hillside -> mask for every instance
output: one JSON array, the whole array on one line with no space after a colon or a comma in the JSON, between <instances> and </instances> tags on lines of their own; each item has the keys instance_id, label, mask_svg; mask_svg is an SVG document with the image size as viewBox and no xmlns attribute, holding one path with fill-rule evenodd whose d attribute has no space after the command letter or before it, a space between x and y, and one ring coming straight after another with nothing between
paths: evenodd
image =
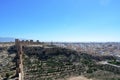
<instances>
[{"instance_id":1,"label":"hillside","mask_svg":"<svg viewBox=\"0 0 120 80\"><path fill-rule=\"evenodd\" d=\"M0 80L8 80L6 79L14 77L16 70L15 72L15 67L16 67L14 59L16 55L16 53L15 48L13 43L3 43L1 44L0 42ZM15 80L14 78L13 80Z\"/></svg>"},{"instance_id":2,"label":"hillside","mask_svg":"<svg viewBox=\"0 0 120 80\"><path fill-rule=\"evenodd\" d=\"M58 47L53 45L48 45L45 43L40 43L40 45L37 44L33 45L27 45L22 47L23 53L22 58L23 66L23 70L24 74L22 74L24 78L24 80L120 80L120 64L115 56L107 56L109 55L104 56L90 55L89 53L77 52L77 51L65 48ZM14 80L20 76L18 76L16 74L17 64L18 60L16 48L14 44L15 43L2 43L0 47L0 79L3 80L9 79Z\"/></svg>"},{"instance_id":3,"label":"hillside","mask_svg":"<svg viewBox=\"0 0 120 80\"><path fill-rule=\"evenodd\" d=\"M56 80L63 79L65 80L72 76L84 76L89 79L98 80L111 80L115 79L116 80L120 79L120 67L116 67L108 64L99 64L98 62L104 61L107 60L114 60L115 58L111 56L93 56L86 53L79 53L73 50L65 49L66 48L52 47L46 47L48 48L42 47L24 47L24 66L25 80Z\"/></svg>"}]
</instances>

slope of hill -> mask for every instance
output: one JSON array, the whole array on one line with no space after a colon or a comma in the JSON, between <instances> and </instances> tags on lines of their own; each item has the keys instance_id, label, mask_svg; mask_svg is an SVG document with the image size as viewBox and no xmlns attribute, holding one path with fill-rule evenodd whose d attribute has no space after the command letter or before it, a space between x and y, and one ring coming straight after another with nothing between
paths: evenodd
<instances>
[{"instance_id":1,"label":"slope of hill","mask_svg":"<svg viewBox=\"0 0 120 80\"><path fill-rule=\"evenodd\" d=\"M89 54L76 52L76 51L63 48L55 47L51 47L47 48L43 47L24 47L24 64L25 80L58 80L60 79L65 80L72 76L84 76L90 79L92 78L94 80L111 80L115 79L116 80L120 79L120 69L119 67L111 66L107 64L98 64L99 61L110 60L114 60L115 58L111 56L93 56Z\"/></svg>"},{"instance_id":2,"label":"slope of hill","mask_svg":"<svg viewBox=\"0 0 120 80\"><path fill-rule=\"evenodd\" d=\"M9 43L10 44L5 43L7 44L2 43L2 45L0 42L0 80L8 80L8 78L10 78L14 76L15 72L15 66L16 66L14 61L13 61L16 55L16 51L15 53L13 46L15 44ZM16 79L12 79L10 80L14 80Z\"/></svg>"},{"instance_id":3,"label":"slope of hill","mask_svg":"<svg viewBox=\"0 0 120 80\"><path fill-rule=\"evenodd\" d=\"M47 45L43 43L42 43L38 46L34 45L30 46L23 46L23 68L24 76L24 80L69 80L73 79L78 80L82 79L83 80L120 80L120 67L119 65L115 65L116 63L116 57L110 56L100 56L92 55L85 53L81 52L77 52L77 51L64 48L57 47L52 45ZM0 49L1 56L0 69L0 77L4 78L8 78L14 80L15 72L15 62L17 62L18 61L15 55L16 53L16 47L14 45L8 46L9 48L4 47L6 46L1 46ZM7 42L6 45L8 45ZM6 53L3 52L6 51ZM108 64L107 62L108 60ZM4 57L5 56L7 57Z\"/></svg>"}]
</instances>

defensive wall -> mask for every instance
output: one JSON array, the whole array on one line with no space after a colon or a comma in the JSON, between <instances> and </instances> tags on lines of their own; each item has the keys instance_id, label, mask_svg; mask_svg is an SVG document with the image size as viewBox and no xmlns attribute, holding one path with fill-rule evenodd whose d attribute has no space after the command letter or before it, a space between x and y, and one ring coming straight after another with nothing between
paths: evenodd
<instances>
[{"instance_id":1,"label":"defensive wall","mask_svg":"<svg viewBox=\"0 0 120 80\"><path fill-rule=\"evenodd\" d=\"M23 67L23 62L22 58L23 54L23 49L21 49L25 46L30 45L36 45L40 44L39 40L38 39L35 43L33 40L25 40L27 41L24 40L20 41L19 39L15 39L15 45L17 53L16 56L16 75L17 79L15 80L24 80L24 76Z\"/></svg>"}]
</instances>

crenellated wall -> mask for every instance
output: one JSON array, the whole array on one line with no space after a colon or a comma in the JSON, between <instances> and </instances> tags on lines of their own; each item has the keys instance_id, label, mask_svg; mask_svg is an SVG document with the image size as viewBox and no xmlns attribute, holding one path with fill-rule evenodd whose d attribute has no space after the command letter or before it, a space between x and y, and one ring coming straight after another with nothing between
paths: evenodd
<instances>
[{"instance_id":1,"label":"crenellated wall","mask_svg":"<svg viewBox=\"0 0 120 80\"><path fill-rule=\"evenodd\" d=\"M25 46L30 45L41 44L38 39L36 42L33 42L33 40L29 40L23 41L25 40L20 41L19 39L15 39L15 46L17 51L16 58L17 58L16 61L16 76L19 78L15 80L24 80L23 66L22 59L23 52L22 48Z\"/></svg>"}]
</instances>

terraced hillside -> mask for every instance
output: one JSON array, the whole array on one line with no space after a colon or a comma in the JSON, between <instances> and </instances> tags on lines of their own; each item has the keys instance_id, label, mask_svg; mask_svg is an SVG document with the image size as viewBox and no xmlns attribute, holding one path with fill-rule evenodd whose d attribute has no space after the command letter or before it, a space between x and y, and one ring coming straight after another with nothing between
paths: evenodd
<instances>
[{"instance_id":1,"label":"terraced hillside","mask_svg":"<svg viewBox=\"0 0 120 80\"><path fill-rule=\"evenodd\" d=\"M55 47L35 47L31 46L33 47L28 46L30 47L25 47L23 48L24 52L23 58L24 72L24 79L27 80L57 80L62 79L60 80L65 80L72 76L83 76L89 79L96 80L119 80L120 78L120 67L113 66L108 64L100 64L99 62L107 60L110 61L115 59L114 57L110 56L94 56L84 53L79 53L75 51L63 48Z\"/></svg>"}]
</instances>

